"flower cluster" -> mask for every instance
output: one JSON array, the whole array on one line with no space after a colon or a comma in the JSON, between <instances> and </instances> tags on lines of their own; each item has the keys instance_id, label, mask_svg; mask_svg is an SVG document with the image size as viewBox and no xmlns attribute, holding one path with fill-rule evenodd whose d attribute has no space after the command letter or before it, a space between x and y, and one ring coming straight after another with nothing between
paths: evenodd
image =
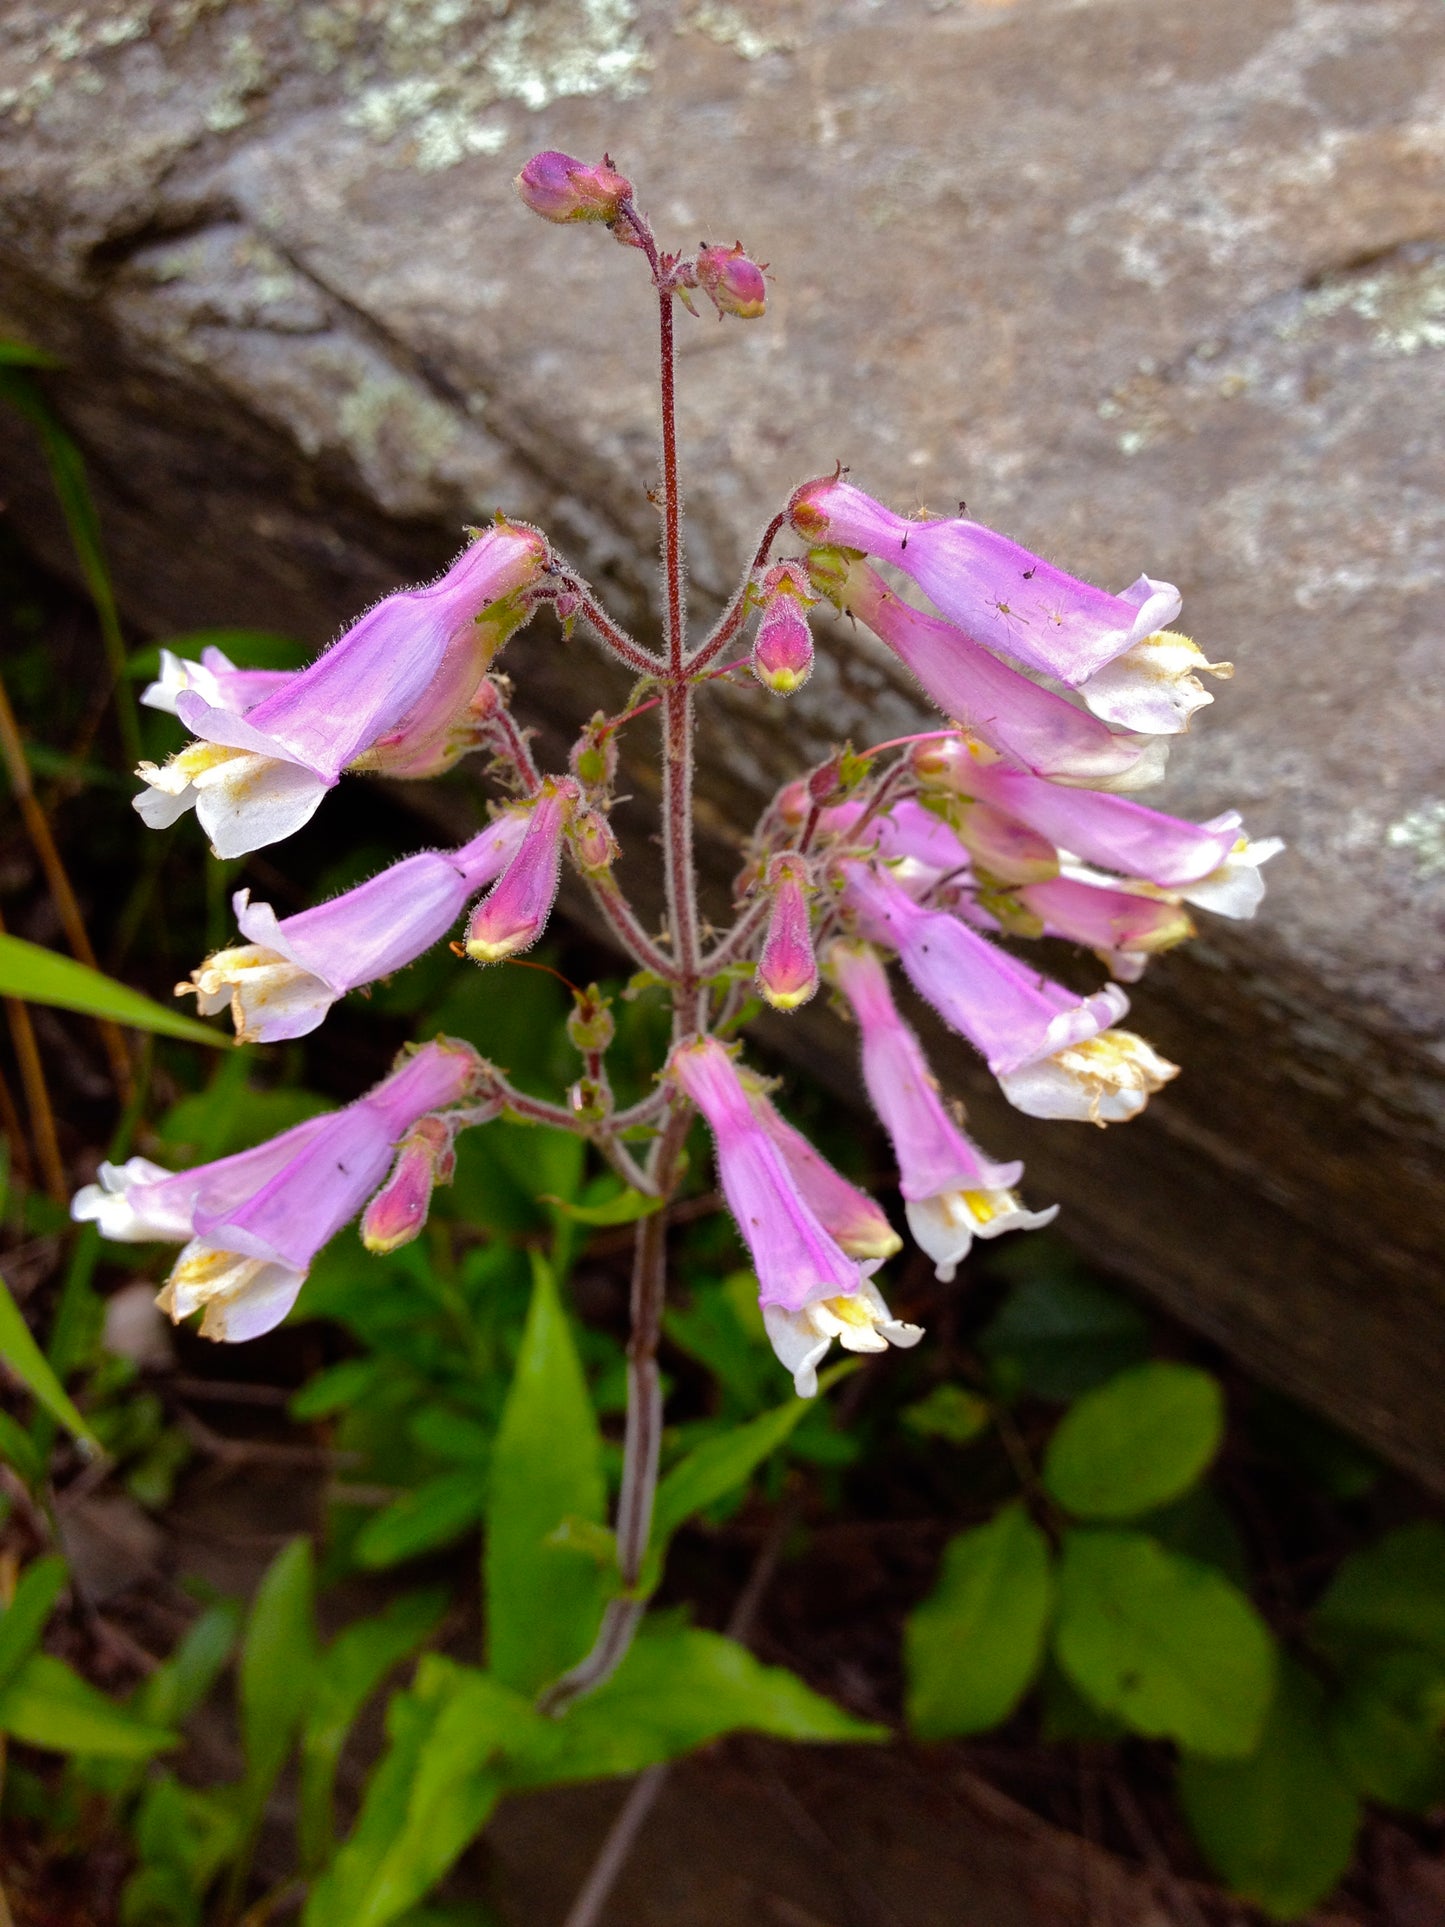
<instances>
[{"instance_id":1,"label":"flower cluster","mask_svg":"<svg viewBox=\"0 0 1445 1927\"><path fill-rule=\"evenodd\" d=\"M1177 1069L1127 1027L1127 982L1193 931L1192 911L1252 916L1276 841L1251 842L1234 811L1196 825L1136 800L1162 772L1169 741L1211 697L1198 678L1230 673L1173 630L1178 591L1147 576L1111 595L965 518L903 519L839 475L806 483L768 526L736 594L710 635L690 644L684 629L673 400L673 308L701 290L724 319L753 320L766 309L765 274L738 246L662 254L617 170L548 152L522 170L521 198L549 222L599 224L648 260L661 316L665 623L658 648L627 635L542 533L499 518L431 585L388 596L299 673L240 670L213 650L196 664L167 657L145 700L178 716L195 738L162 766L142 765L138 810L156 828L194 807L219 856L241 857L299 829L347 771L428 777L481 750L502 786L490 822L458 849L415 853L333 901L282 919L243 888L233 900L241 941L204 960L184 986L207 1015L229 1007L239 1039L277 1042L313 1032L338 999L407 965L466 921L458 957L492 967L538 940L569 863L627 953L673 1000L673 1040L651 1096L619 1113L606 1074L612 1022L596 992L581 993L569 1028L583 1071L561 1104L524 1096L463 1043L427 1043L361 1100L239 1156L174 1175L137 1158L81 1192L74 1209L111 1237L184 1243L161 1300L176 1317L204 1308L203 1332L231 1340L269 1329L286 1313L319 1246L359 1212L367 1245L388 1251L418 1232L460 1129L506 1113L580 1131L632 1188L665 1203L680 1182L688 1123L699 1112L713 1134L721 1189L754 1260L766 1331L804 1396L832 1340L856 1352L916 1344L921 1330L891 1314L874 1276L902 1244L888 1217L785 1120L732 1041L751 987L778 1012L797 1011L826 981L858 1030L863 1085L892 1146L907 1229L946 1282L977 1239L1046 1224L1056 1212L1023 1203L1019 1161L997 1162L969 1138L896 1001L888 967L979 1055L1011 1104L1031 1117L1111 1123L1134 1117ZM691 800L694 703L709 679L742 673L784 698L804 684L814 661L813 612L824 604L866 626L915 678L943 725L860 754L843 748L774 796L753 833L731 929L705 945L694 885ZM568 630L578 621L637 677L630 709L587 719L563 771L541 771L492 666L500 647L546 605ZM611 813L621 733L650 709L662 712L665 934L651 934L617 882ZM1096 956L1107 980L1075 990L1025 959L1017 945L1046 936ZM663 1288L646 1270L662 1241L639 1233L644 1297ZM721 662L751 626L750 653Z\"/></svg>"}]
</instances>

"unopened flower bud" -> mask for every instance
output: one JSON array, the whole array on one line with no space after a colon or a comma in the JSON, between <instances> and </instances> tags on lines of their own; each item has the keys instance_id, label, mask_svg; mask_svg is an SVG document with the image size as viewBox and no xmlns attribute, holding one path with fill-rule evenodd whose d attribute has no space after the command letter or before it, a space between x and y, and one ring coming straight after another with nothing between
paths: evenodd
<instances>
[{"instance_id":1,"label":"unopened flower bud","mask_svg":"<svg viewBox=\"0 0 1445 1927\"><path fill-rule=\"evenodd\" d=\"M532 809L522 843L504 873L472 915L465 939L466 954L477 963L492 963L527 949L541 935L557 892L562 833L578 801L578 787L572 779L548 779Z\"/></svg>"},{"instance_id":2,"label":"unopened flower bud","mask_svg":"<svg viewBox=\"0 0 1445 1927\"><path fill-rule=\"evenodd\" d=\"M437 1184L450 1182L456 1165L451 1131L441 1118L426 1115L403 1137L389 1178L368 1204L361 1223L361 1236L366 1248L374 1253L388 1253L413 1240L426 1222L432 1191Z\"/></svg>"},{"instance_id":3,"label":"unopened flower bud","mask_svg":"<svg viewBox=\"0 0 1445 1927\"><path fill-rule=\"evenodd\" d=\"M609 999L603 997L595 982L576 995L573 1011L569 1014L566 1027L569 1040L579 1052L605 1051L613 1040L615 1029Z\"/></svg>"},{"instance_id":4,"label":"unopened flower bud","mask_svg":"<svg viewBox=\"0 0 1445 1927\"><path fill-rule=\"evenodd\" d=\"M816 599L807 594L804 570L799 563L783 562L766 571L759 597L762 610L753 644L752 667L757 679L776 694L787 695L803 685L812 671L813 643L805 611Z\"/></svg>"},{"instance_id":5,"label":"unopened flower bud","mask_svg":"<svg viewBox=\"0 0 1445 1927\"><path fill-rule=\"evenodd\" d=\"M818 986L818 971L812 943L806 887L807 869L798 859L780 855L770 866L767 885L774 897L767 931L755 977L760 994L776 1009L789 1012L810 1000Z\"/></svg>"},{"instance_id":6,"label":"unopened flower bud","mask_svg":"<svg viewBox=\"0 0 1445 1927\"><path fill-rule=\"evenodd\" d=\"M708 246L701 248L692 265L697 284L708 296L720 316L729 315L739 318L757 318L764 313L766 304L765 263L761 266L746 257L738 242L731 248Z\"/></svg>"},{"instance_id":7,"label":"unopened flower bud","mask_svg":"<svg viewBox=\"0 0 1445 1927\"><path fill-rule=\"evenodd\" d=\"M599 221L609 223L616 220L621 202L632 199L632 184L613 169L608 158L598 165L589 165L551 149L531 157L515 180L516 189L527 206L547 221L559 224Z\"/></svg>"},{"instance_id":8,"label":"unopened flower bud","mask_svg":"<svg viewBox=\"0 0 1445 1927\"><path fill-rule=\"evenodd\" d=\"M571 825L571 845L575 859L585 874L596 875L609 869L620 853L619 844L605 816L595 808L585 807L576 812Z\"/></svg>"},{"instance_id":9,"label":"unopened flower bud","mask_svg":"<svg viewBox=\"0 0 1445 1927\"><path fill-rule=\"evenodd\" d=\"M591 719L573 746L569 760L572 771L585 790L595 792L609 790L615 778L618 759L616 732L603 712L599 711Z\"/></svg>"},{"instance_id":10,"label":"unopened flower bud","mask_svg":"<svg viewBox=\"0 0 1445 1927\"><path fill-rule=\"evenodd\" d=\"M801 824L807 816L810 805L810 791L807 779L798 778L786 785L778 794L775 806L778 814L784 823L791 825Z\"/></svg>"}]
</instances>

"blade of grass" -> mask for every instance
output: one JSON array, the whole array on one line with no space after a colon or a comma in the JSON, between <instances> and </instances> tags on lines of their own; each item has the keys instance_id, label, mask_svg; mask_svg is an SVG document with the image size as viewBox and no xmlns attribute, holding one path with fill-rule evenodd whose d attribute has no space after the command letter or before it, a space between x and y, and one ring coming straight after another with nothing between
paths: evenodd
<instances>
[{"instance_id":1,"label":"blade of grass","mask_svg":"<svg viewBox=\"0 0 1445 1927\"><path fill-rule=\"evenodd\" d=\"M172 1011L126 985L61 954L5 933L0 923L0 995L59 1007L92 1016L105 1016L127 1027L226 1050L232 1042L225 1034L177 1011Z\"/></svg>"},{"instance_id":2,"label":"blade of grass","mask_svg":"<svg viewBox=\"0 0 1445 1927\"><path fill-rule=\"evenodd\" d=\"M126 648L104 551L99 520L78 446L62 426L36 377L35 369L56 366L52 358L11 341L8 354L0 355L0 397L10 402L35 429L97 619L113 684L113 697L123 747L132 766L141 760L144 753L134 692L126 676Z\"/></svg>"},{"instance_id":3,"label":"blade of grass","mask_svg":"<svg viewBox=\"0 0 1445 1927\"><path fill-rule=\"evenodd\" d=\"M47 884L73 955L94 971L99 966L79 905L47 819L35 796L19 727L3 680L0 676L0 749L26 828L46 876ZM129 1094L132 1081L130 1055L119 1027L109 1017L97 1016L97 1023L121 1100Z\"/></svg>"},{"instance_id":4,"label":"blade of grass","mask_svg":"<svg viewBox=\"0 0 1445 1927\"><path fill-rule=\"evenodd\" d=\"M64 1204L67 1199L67 1185L44 1071L28 1010L21 999L7 995L5 999L6 1014L24 1089L36 1159L47 1191L57 1203ZM0 948L20 941L6 936L3 914L0 914ZM7 988L0 972L0 989Z\"/></svg>"}]
</instances>

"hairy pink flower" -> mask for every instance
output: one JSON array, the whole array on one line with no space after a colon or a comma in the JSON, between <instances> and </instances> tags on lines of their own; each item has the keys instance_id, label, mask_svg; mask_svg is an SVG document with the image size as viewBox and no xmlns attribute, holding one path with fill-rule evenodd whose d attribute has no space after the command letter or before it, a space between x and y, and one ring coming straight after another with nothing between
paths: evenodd
<instances>
[{"instance_id":1,"label":"hairy pink flower","mask_svg":"<svg viewBox=\"0 0 1445 1927\"><path fill-rule=\"evenodd\" d=\"M385 1177L394 1146L424 1115L463 1102L473 1087L480 1063L470 1046L439 1039L408 1054L392 1073L362 1098L334 1113L310 1120L249 1151L173 1175L140 1157L120 1167L102 1163L98 1183L83 1187L71 1204L76 1221L97 1223L104 1237L121 1241L186 1241L159 1301L176 1321L203 1308L202 1335L232 1342L258 1336L279 1324L294 1303L315 1253L358 1212Z\"/></svg>"},{"instance_id":2,"label":"hairy pink flower","mask_svg":"<svg viewBox=\"0 0 1445 1927\"><path fill-rule=\"evenodd\" d=\"M767 570L759 594L761 613L753 641L751 665L756 678L774 693L788 696L807 681L813 666L813 643L806 612L816 599L808 593L806 574L799 563L783 562Z\"/></svg>"},{"instance_id":3,"label":"hairy pink flower","mask_svg":"<svg viewBox=\"0 0 1445 1927\"><path fill-rule=\"evenodd\" d=\"M430 1114L420 1119L400 1142L391 1173L365 1209L360 1228L363 1245L374 1253L388 1253L412 1241L425 1225L434 1186L451 1182L456 1165L452 1128L445 1119Z\"/></svg>"},{"instance_id":4,"label":"hairy pink flower","mask_svg":"<svg viewBox=\"0 0 1445 1927\"><path fill-rule=\"evenodd\" d=\"M757 968L756 984L763 997L776 1009L790 1012L810 1000L818 987L818 973L811 934L806 864L794 857L783 855L773 859L764 888L772 895L770 917Z\"/></svg>"},{"instance_id":5,"label":"hairy pink flower","mask_svg":"<svg viewBox=\"0 0 1445 1927\"><path fill-rule=\"evenodd\" d=\"M479 964L498 961L530 947L542 933L554 903L559 881L562 838L581 796L577 782L571 777L546 780L530 811L522 841L503 874L472 916L465 938L466 954Z\"/></svg>"},{"instance_id":6,"label":"hairy pink flower","mask_svg":"<svg viewBox=\"0 0 1445 1927\"><path fill-rule=\"evenodd\" d=\"M609 224L616 220L622 201L632 199L632 184L613 168L609 158L598 164L588 164L553 149L532 156L514 181L519 196L532 211L551 223L604 222Z\"/></svg>"}]
</instances>

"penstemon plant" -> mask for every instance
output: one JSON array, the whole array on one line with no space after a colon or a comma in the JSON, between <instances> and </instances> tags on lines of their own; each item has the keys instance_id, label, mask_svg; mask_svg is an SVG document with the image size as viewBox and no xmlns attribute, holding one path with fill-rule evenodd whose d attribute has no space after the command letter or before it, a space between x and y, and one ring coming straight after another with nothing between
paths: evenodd
<instances>
[{"instance_id":1,"label":"penstemon plant","mask_svg":"<svg viewBox=\"0 0 1445 1927\"><path fill-rule=\"evenodd\" d=\"M666 1285L665 1227L695 1112L711 1127L721 1187L755 1265L766 1332L801 1396L812 1396L830 1343L864 1354L917 1343L923 1332L891 1314L874 1275L902 1243L886 1215L789 1125L731 1041L751 988L780 1012L802 1007L826 977L857 1022L864 1084L893 1145L909 1230L946 1282L975 1240L1050 1221L1019 1200L1020 1163L996 1163L966 1135L893 998L886 961L984 1058L1011 1103L1031 1116L1110 1123L1134 1117L1176 1069L1120 1023L1147 959L1191 935L1190 904L1233 918L1253 915L1274 841L1250 843L1234 811L1195 825L1134 800L1162 772L1168 740L1209 700L1198 673L1229 674L1169 627L1181 605L1174 587L1144 576L1119 596L1089 586L976 522L898 517L839 474L806 482L766 524L738 588L708 635L689 636L674 401L674 317L704 295L722 319L763 315L767 280L740 246L664 253L622 174L548 151L531 159L516 182L526 206L553 223L599 223L647 264L659 310L663 607L658 649L624 632L579 573L537 529L497 518L433 584L386 597L304 671L238 670L214 649L196 663L168 656L144 700L177 715L196 739L162 766L142 764L137 810L155 828L194 808L219 857L241 857L301 828L346 771L425 779L481 751L504 792L490 824L458 849L416 853L334 900L285 919L241 890L233 900L242 942L205 959L186 986L206 1015L230 1008L238 1038L272 1043L309 1034L342 995L408 965L469 915L458 954L483 967L523 952L544 932L566 859L636 968L671 998L671 1048L647 1097L618 1109L607 1076L613 1019L596 988L578 993L568 1028L582 1071L560 1102L523 1093L467 1043L443 1037L412 1050L360 1100L236 1156L174 1174L140 1158L102 1169L72 1208L112 1238L182 1243L160 1302L216 1340L250 1339L281 1322L322 1245L357 1214L371 1250L393 1251L423 1228L433 1187L450 1177L456 1134L505 1115L583 1136L627 1186L636 1214L625 1443L615 1537L617 1577L592 1650L545 1688L542 1708L556 1714L604 1681L628 1651L643 1610L663 1425L657 1353ZM747 666L764 689L785 697L808 680L814 651L809 612L825 604L864 624L898 656L947 724L859 752L843 748L781 789L754 826L730 930L706 934L699 915L693 838L694 708L709 682ZM541 770L493 665L504 643L546 606L634 673L628 708L588 720L563 771ZM617 881L611 813L621 731L650 709L660 709L665 930L651 933ZM1106 964L1110 981L1088 996L1065 989L998 942L1046 935L1086 946ZM922 592L933 613L904 598L900 581ZM750 654L731 659L750 625Z\"/></svg>"}]
</instances>

